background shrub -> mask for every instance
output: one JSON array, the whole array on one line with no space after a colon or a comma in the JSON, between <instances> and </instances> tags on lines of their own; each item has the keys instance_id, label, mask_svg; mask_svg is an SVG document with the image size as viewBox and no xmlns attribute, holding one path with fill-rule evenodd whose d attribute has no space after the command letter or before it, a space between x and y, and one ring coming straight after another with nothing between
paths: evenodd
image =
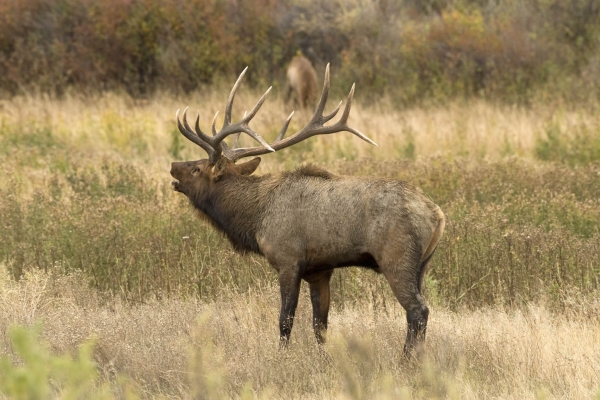
<instances>
[{"instance_id":1,"label":"background shrub","mask_svg":"<svg viewBox=\"0 0 600 400\"><path fill-rule=\"evenodd\" d=\"M39 91L61 95L67 90L100 91L118 89L138 97L160 90L189 92L240 72L246 66L250 66L248 77L251 83L282 85L286 64L299 49L316 64L320 73L329 61L340 71L335 86L347 88L354 81L373 98L389 95L399 104L411 104L417 100L443 101L449 98L480 96L510 102L527 102L537 99L570 98L582 100L598 97L600 85L600 6L595 0L578 0L523 3L507 1L489 2L458 0L444 2L321 0L145 0L96 2L91 0L26 0L18 2L3 2L0 6L0 91L6 95Z\"/></svg>"}]
</instances>

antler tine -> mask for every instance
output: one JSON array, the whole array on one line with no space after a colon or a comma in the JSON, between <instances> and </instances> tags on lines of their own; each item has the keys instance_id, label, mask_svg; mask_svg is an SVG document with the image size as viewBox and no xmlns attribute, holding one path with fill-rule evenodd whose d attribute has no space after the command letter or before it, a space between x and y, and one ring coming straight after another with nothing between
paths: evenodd
<instances>
[{"instance_id":1,"label":"antler tine","mask_svg":"<svg viewBox=\"0 0 600 400\"><path fill-rule=\"evenodd\" d=\"M355 129L348 126L347 123L347 119L348 119L352 103L354 93L355 89L355 84L353 84L347 98L347 102L343 113L340 119L333 127L339 127L340 130L345 130L352 133L360 138L373 145L378 146L377 144L359 131Z\"/></svg>"},{"instance_id":2,"label":"antler tine","mask_svg":"<svg viewBox=\"0 0 600 400\"><path fill-rule=\"evenodd\" d=\"M247 115L245 113L243 121L247 123L254 117L262 105L265 101L267 96L270 92L272 88L272 86L271 85L261 97L254 107L253 108Z\"/></svg>"},{"instance_id":3,"label":"antler tine","mask_svg":"<svg viewBox=\"0 0 600 400\"><path fill-rule=\"evenodd\" d=\"M245 126L246 127L241 127L240 130L247 134L257 141L267 150L271 152L275 151L261 136L249 127Z\"/></svg>"},{"instance_id":4,"label":"antler tine","mask_svg":"<svg viewBox=\"0 0 600 400\"><path fill-rule=\"evenodd\" d=\"M188 107L186 107L183 114L183 126L179 118L179 108L176 113L176 118L178 126L179 131L188 139L194 143L200 146L210 157L214 153L214 149L210 145L210 144L206 142L193 131L192 131L187 122L187 115L186 117Z\"/></svg>"},{"instance_id":5,"label":"antler tine","mask_svg":"<svg viewBox=\"0 0 600 400\"><path fill-rule=\"evenodd\" d=\"M311 123L319 120L319 118L322 118L323 113L328 97L330 86L330 64L328 63L326 67L323 88L321 96L319 102L311 120Z\"/></svg>"},{"instance_id":6,"label":"antler tine","mask_svg":"<svg viewBox=\"0 0 600 400\"><path fill-rule=\"evenodd\" d=\"M217 143L219 142L229 135L237 132L244 128L248 128L248 124L251 120L256 114L265 101L267 96L273 87L270 87L261 97L250 112L244 115L244 118L239 122L235 124L224 123L222 128L220 132L216 135L212 134L216 137L214 139Z\"/></svg>"},{"instance_id":7,"label":"antler tine","mask_svg":"<svg viewBox=\"0 0 600 400\"><path fill-rule=\"evenodd\" d=\"M187 122L187 111L189 107L187 107L184 109L183 116L183 124L187 132L188 131L189 133L193 133L193 132L191 128Z\"/></svg>"},{"instance_id":8,"label":"antler tine","mask_svg":"<svg viewBox=\"0 0 600 400\"><path fill-rule=\"evenodd\" d=\"M235 134L232 146L233 150L234 149L239 147L239 139L241 135L241 132L239 132ZM245 118L247 113L245 110L243 119L244 118ZM227 144L224 142L221 143L227 147Z\"/></svg>"},{"instance_id":9,"label":"antler tine","mask_svg":"<svg viewBox=\"0 0 600 400\"><path fill-rule=\"evenodd\" d=\"M292 118L294 114L294 111L292 111L292 112L287 119L282 128L282 129L277 137L275 141L275 143L281 141L283 138L288 128Z\"/></svg>"},{"instance_id":10,"label":"antler tine","mask_svg":"<svg viewBox=\"0 0 600 400\"><path fill-rule=\"evenodd\" d=\"M192 130L187 121L187 109L190 107L186 107L184 111L183 118L183 124L186 129L190 134L194 134L200 138L203 142L206 142L210 140L210 138L202 132L199 126L199 112L198 114L195 123L195 130Z\"/></svg>"},{"instance_id":11,"label":"antler tine","mask_svg":"<svg viewBox=\"0 0 600 400\"><path fill-rule=\"evenodd\" d=\"M198 137L200 137L203 141L208 143L208 142L210 139L210 137L202 132L202 131L199 124L200 116L199 110L195 121L195 133L196 133Z\"/></svg>"},{"instance_id":12,"label":"antler tine","mask_svg":"<svg viewBox=\"0 0 600 400\"><path fill-rule=\"evenodd\" d=\"M322 123L325 123L334 118L337 113L338 113L343 101L340 101L340 102L333 112L328 115L323 117L322 119Z\"/></svg>"},{"instance_id":13,"label":"antler tine","mask_svg":"<svg viewBox=\"0 0 600 400\"><path fill-rule=\"evenodd\" d=\"M355 89L355 83L353 83L353 84L347 98L347 102L343 113L338 123L341 123L346 124L349 115Z\"/></svg>"},{"instance_id":14,"label":"antler tine","mask_svg":"<svg viewBox=\"0 0 600 400\"><path fill-rule=\"evenodd\" d=\"M233 104L234 98L238 88L245 74L248 69L248 65L242 72L239 76L231 91L229 96L227 102L224 120L224 126L226 126L230 124L231 120L231 115Z\"/></svg>"},{"instance_id":15,"label":"antler tine","mask_svg":"<svg viewBox=\"0 0 600 400\"><path fill-rule=\"evenodd\" d=\"M217 111L215 114L214 118L213 116L212 127L212 135L214 138L217 134L216 129L216 120L219 112Z\"/></svg>"}]
</instances>

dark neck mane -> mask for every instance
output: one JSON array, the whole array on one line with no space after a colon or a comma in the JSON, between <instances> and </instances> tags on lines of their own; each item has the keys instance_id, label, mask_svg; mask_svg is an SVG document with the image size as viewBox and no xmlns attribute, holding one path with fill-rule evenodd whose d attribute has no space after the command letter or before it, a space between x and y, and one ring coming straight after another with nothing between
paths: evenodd
<instances>
[{"instance_id":1,"label":"dark neck mane","mask_svg":"<svg viewBox=\"0 0 600 400\"><path fill-rule=\"evenodd\" d=\"M206 197L196 199L192 202L195 207L206 215L212 224L226 235L236 250L242 252L253 252L261 254L260 250L256 241L256 234L265 210L265 198L269 191L262 188L268 175L259 177L232 175L225 177L214 186Z\"/></svg>"}]
</instances>

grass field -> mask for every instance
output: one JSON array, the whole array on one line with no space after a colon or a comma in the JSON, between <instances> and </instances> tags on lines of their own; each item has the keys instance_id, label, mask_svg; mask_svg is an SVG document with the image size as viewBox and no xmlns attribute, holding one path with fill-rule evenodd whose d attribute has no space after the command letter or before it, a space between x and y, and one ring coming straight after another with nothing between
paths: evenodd
<instances>
[{"instance_id":1,"label":"grass field","mask_svg":"<svg viewBox=\"0 0 600 400\"><path fill-rule=\"evenodd\" d=\"M51 397L67 396L71 387L86 387L85 396L132 398L598 398L600 394L600 123L595 105L580 108L561 104L510 107L475 101L428 108L395 109L387 102L354 105L349 122L380 144L373 147L346 133L316 138L264 158L258 173L273 173L312 161L340 174L387 176L406 180L420 186L448 215L447 229L425 281L425 296L431 310L425 359L420 362L404 360L400 354L406 328L404 313L383 278L359 269L345 269L334 274L329 343L321 350L312 337L308 294L303 291L289 351L277 352L278 291L275 274L262 257L236 255L223 237L195 217L185 198L170 189L170 162L204 157L200 149L185 140L177 131L174 116L177 108L201 109L201 125L208 129L216 110L222 114L227 92L217 90L180 99L166 95L139 102L121 95L61 99L26 97L0 102L0 369L6 377L21 370L32 379L19 381L24 388L45 387ZM289 112L275 92L251 125L268 140L273 140ZM250 109L261 94L243 89L236 98L234 116ZM309 116L298 112L289 130L299 129ZM81 370L81 381L69 381L61 371ZM14 393L0 377L0 392L11 398ZM15 324L40 331L8 329ZM50 372L36 365L57 365ZM24 355L23 348L37 349Z\"/></svg>"}]
</instances>

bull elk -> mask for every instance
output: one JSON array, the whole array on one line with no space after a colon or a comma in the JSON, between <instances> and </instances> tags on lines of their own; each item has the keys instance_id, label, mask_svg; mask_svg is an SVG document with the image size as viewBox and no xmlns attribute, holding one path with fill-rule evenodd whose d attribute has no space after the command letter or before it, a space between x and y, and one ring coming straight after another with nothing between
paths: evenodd
<instances>
[{"instance_id":1,"label":"bull elk","mask_svg":"<svg viewBox=\"0 0 600 400\"><path fill-rule=\"evenodd\" d=\"M323 89L317 108L307 125L289 137L284 136L294 113L290 114L274 142L269 144L248 125L265 100L270 88L238 123L231 123L232 102L246 70L240 75L229 96L226 106L223 126L218 133L215 128L216 114L212 124L212 137L200 130L198 115L193 129L188 125L185 109L181 122L178 109L176 117L179 130L188 139L206 151L208 159L172 163L173 188L187 196L193 206L211 222L214 227L224 233L237 251L263 255L278 273L281 298L281 309L279 319L280 341L285 347L289 340L302 280L308 282L313 310L313 328L317 341L323 344L330 303L330 279L335 268L354 266L370 268L384 275L398 300L406 311L408 326L404 352L408 355L424 340L429 311L421 296L423 276L444 230L445 220L442 210L418 189L404 181L369 177L339 176L315 166L304 166L288 172L258 176L252 175L262 160L258 157L244 163L235 163L242 158L261 155L288 147L313 136L347 131L372 144L372 140L347 124L354 91L353 84L340 120L334 124L325 126L340 110L341 102L331 114L323 115L329 92L329 64L326 69ZM261 144L255 147L238 147L239 135L243 132ZM223 139L235 134L231 148Z\"/></svg>"},{"instance_id":2,"label":"bull elk","mask_svg":"<svg viewBox=\"0 0 600 400\"><path fill-rule=\"evenodd\" d=\"M301 55L295 55L289 65L286 74L285 103L289 102L290 98L294 96L296 105L303 109L314 106L317 95L317 77L316 72L311 63L307 58Z\"/></svg>"}]
</instances>

